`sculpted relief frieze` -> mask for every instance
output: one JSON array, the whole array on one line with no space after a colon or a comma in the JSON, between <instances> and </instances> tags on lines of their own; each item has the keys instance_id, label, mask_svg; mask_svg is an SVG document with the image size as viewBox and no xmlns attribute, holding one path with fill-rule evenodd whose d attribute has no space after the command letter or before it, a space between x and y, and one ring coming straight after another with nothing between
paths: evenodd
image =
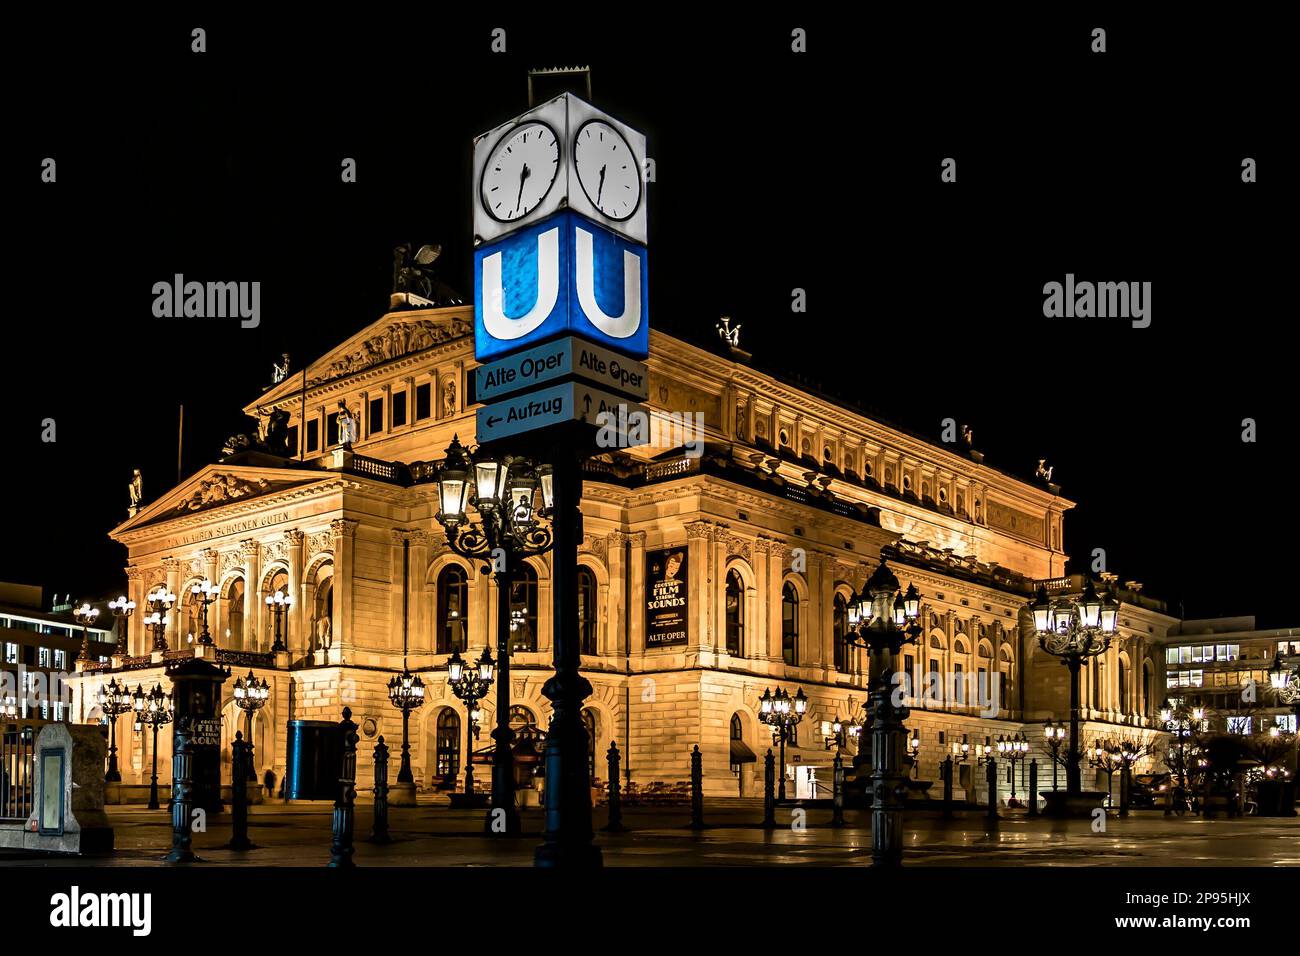
<instances>
[{"instance_id":1,"label":"sculpted relief frieze","mask_svg":"<svg viewBox=\"0 0 1300 956\"><path fill-rule=\"evenodd\" d=\"M310 387L347 375L353 374L382 363L472 334L472 327L464 320L457 317L440 321L422 320L394 324L360 344L358 348L332 362L321 375L309 381Z\"/></svg>"},{"instance_id":2,"label":"sculpted relief frieze","mask_svg":"<svg viewBox=\"0 0 1300 956\"><path fill-rule=\"evenodd\" d=\"M1031 515L990 499L987 503L987 523L990 527L1041 543L1045 540L1043 518Z\"/></svg>"},{"instance_id":3,"label":"sculpted relief frieze","mask_svg":"<svg viewBox=\"0 0 1300 956\"><path fill-rule=\"evenodd\" d=\"M266 479L258 479L255 483L230 475L218 475L200 482L196 490L176 507L175 512L180 513L192 512L262 493L269 485Z\"/></svg>"}]
</instances>

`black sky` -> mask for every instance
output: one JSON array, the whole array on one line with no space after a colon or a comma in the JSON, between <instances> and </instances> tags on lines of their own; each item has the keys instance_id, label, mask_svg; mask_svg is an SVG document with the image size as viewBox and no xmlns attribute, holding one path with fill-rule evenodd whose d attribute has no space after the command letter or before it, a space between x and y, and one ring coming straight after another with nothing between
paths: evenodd
<instances>
[{"instance_id":1,"label":"black sky","mask_svg":"<svg viewBox=\"0 0 1300 956\"><path fill-rule=\"evenodd\" d=\"M503 12L473 23L415 10L386 21L227 22L204 16L167 23L44 22L17 34L27 67L8 122L11 264L4 378L10 455L2 483L9 516L0 576L78 595L119 588L125 552L104 535L124 514L130 468L142 467L148 497L164 492L175 476L177 405L186 405L185 474L214 459L282 350L300 365L377 318L386 306L394 244L442 242L441 277L470 294L470 139L525 109L528 67L590 63L596 104L647 133L658 179L649 189L651 323L690 338L706 338L722 313L739 321L757 363L805 375L906 427L936 438L944 417L971 423L989 464L1025 474L1044 456L1076 508L1066 520L1066 549L1078 558L1105 547L1111 569L1192 616L1257 612L1261 624L1300 625L1289 604L1295 414L1291 231L1295 207L1278 141L1286 128L1281 26L1257 18L1250 24L1136 26L1111 17L1106 55L1087 50L1094 18L918 17L913 20L766 17L754 6L735 22L646 10L626 24L602 6L536 23ZM178 272L194 278L262 281L262 326L153 318L151 285ZM1070 272L1083 279L1153 282L1153 325L1044 319L1041 286ZM190 54L190 28L207 24L209 53ZM1261 182L1240 183L1241 157L1257 158ZM791 27L808 29L809 53L790 53ZM57 158L58 184L39 183L40 160ZM957 158L958 183L939 183L939 161ZM359 183L339 182L341 158L358 160ZM790 315L791 289L807 289L808 314ZM508 53L489 52L490 30L505 27ZM1259 442L1241 442L1241 420L1257 420ZM44 418L57 420L57 443L40 441Z\"/></svg>"}]
</instances>

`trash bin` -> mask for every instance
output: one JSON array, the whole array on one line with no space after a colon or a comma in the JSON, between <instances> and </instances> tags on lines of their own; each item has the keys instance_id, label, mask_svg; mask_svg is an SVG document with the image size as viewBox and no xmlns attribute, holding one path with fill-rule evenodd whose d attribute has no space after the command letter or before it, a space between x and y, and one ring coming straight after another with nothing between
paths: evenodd
<instances>
[{"instance_id":1,"label":"trash bin","mask_svg":"<svg viewBox=\"0 0 1300 956\"><path fill-rule=\"evenodd\" d=\"M343 741L339 724L327 721L291 720L287 726L287 756L285 794L288 799L337 800L342 764Z\"/></svg>"}]
</instances>

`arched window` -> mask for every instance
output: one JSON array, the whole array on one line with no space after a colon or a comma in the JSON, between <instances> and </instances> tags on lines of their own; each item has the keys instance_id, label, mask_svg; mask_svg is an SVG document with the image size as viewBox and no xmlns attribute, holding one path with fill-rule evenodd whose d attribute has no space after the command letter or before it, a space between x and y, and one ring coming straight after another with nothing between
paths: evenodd
<instances>
[{"instance_id":1,"label":"arched window","mask_svg":"<svg viewBox=\"0 0 1300 956\"><path fill-rule=\"evenodd\" d=\"M837 671L843 672L847 670L847 644L846 640L848 632L847 601L842 593L836 593L833 602L833 654L834 666Z\"/></svg>"},{"instance_id":2,"label":"arched window","mask_svg":"<svg viewBox=\"0 0 1300 956\"><path fill-rule=\"evenodd\" d=\"M583 724L587 735L589 775L593 782L597 778L596 764L597 742L597 721L595 713L589 708L583 708L582 713Z\"/></svg>"},{"instance_id":3,"label":"arched window","mask_svg":"<svg viewBox=\"0 0 1300 956\"><path fill-rule=\"evenodd\" d=\"M785 583L782 594L782 649L783 659L786 664L793 665L797 664L798 658L799 620L798 622L799 601L797 592L792 583Z\"/></svg>"},{"instance_id":4,"label":"arched window","mask_svg":"<svg viewBox=\"0 0 1300 956\"><path fill-rule=\"evenodd\" d=\"M597 585L594 573L587 566L579 566L577 577L578 603L578 619L581 654L593 655L597 654L597 624L598 620L597 603Z\"/></svg>"},{"instance_id":5,"label":"arched window","mask_svg":"<svg viewBox=\"0 0 1300 956\"><path fill-rule=\"evenodd\" d=\"M1147 717L1151 716L1151 669L1149 663L1144 662L1142 674L1141 694L1142 700L1142 715Z\"/></svg>"},{"instance_id":6,"label":"arched window","mask_svg":"<svg viewBox=\"0 0 1300 956\"><path fill-rule=\"evenodd\" d=\"M529 565L525 563L518 570L511 581L511 624L512 640L511 645L513 651L537 651L537 603L538 581L536 571Z\"/></svg>"},{"instance_id":7,"label":"arched window","mask_svg":"<svg viewBox=\"0 0 1300 956\"><path fill-rule=\"evenodd\" d=\"M436 581L436 591L437 605L435 654L450 654L457 651L463 652L467 649L468 609L468 584L465 569L458 564L452 563L443 568Z\"/></svg>"},{"instance_id":8,"label":"arched window","mask_svg":"<svg viewBox=\"0 0 1300 956\"><path fill-rule=\"evenodd\" d=\"M967 653L967 646L960 638L954 642L954 659L952 665L952 680L953 686L952 699L956 704L963 705L967 704L965 665L965 657Z\"/></svg>"},{"instance_id":9,"label":"arched window","mask_svg":"<svg viewBox=\"0 0 1300 956\"><path fill-rule=\"evenodd\" d=\"M461 722L458 714L450 708L444 708L437 717L436 732L436 759L435 774L441 778L445 787L454 788L459 771L461 727Z\"/></svg>"},{"instance_id":10,"label":"arched window","mask_svg":"<svg viewBox=\"0 0 1300 956\"><path fill-rule=\"evenodd\" d=\"M743 727L740 715L738 712L732 715L730 722L730 739L739 741L743 739Z\"/></svg>"},{"instance_id":11,"label":"arched window","mask_svg":"<svg viewBox=\"0 0 1300 956\"><path fill-rule=\"evenodd\" d=\"M322 579L317 587L313 613L311 643L312 649L330 647L332 643L333 587L333 575Z\"/></svg>"},{"instance_id":12,"label":"arched window","mask_svg":"<svg viewBox=\"0 0 1300 956\"><path fill-rule=\"evenodd\" d=\"M225 599L226 603L226 626L228 642L227 647L245 649L244 609L245 597L245 583L242 577L231 581L228 587Z\"/></svg>"},{"instance_id":13,"label":"arched window","mask_svg":"<svg viewBox=\"0 0 1300 956\"><path fill-rule=\"evenodd\" d=\"M1128 666L1126 661L1121 658L1118 665L1118 682L1119 710L1121 714L1128 712Z\"/></svg>"},{"instance_id":14,"label":"arched window","mask_svg":"<svg viewBox=\"0 0 1300 956\"><path fill-rule=\"evenodd\" d=\"M736 656L743 656L745 586L738 572L733 568L727 575L725 590L725 612L726 646L727 653Z\"/></svg>"}]
</instances>

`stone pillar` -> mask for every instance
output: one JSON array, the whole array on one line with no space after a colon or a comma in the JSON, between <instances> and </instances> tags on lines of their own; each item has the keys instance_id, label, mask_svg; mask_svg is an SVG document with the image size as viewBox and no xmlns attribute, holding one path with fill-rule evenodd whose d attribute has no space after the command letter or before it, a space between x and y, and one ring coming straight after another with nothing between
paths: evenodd
<instances>
[{"instance_id":1,"label":"stone pillar","mask_svg":"<svg viewBox=\"0 0 1300 956\"><path fill-rule=\"evenodd\" d=\"M239 544L245 572L244 609L244 649L255 652L260 649L258 631L261 618L260 571L260 547L257 541L252 539L241 540Z\"/></svg>"},{"instance_id":2,"label":"stone pillar","mask_svg":"<svg viewBox=\"0 0 1300 956\"><path fill-rule=\"evenodd\" d=\"M802 628L806 630L810 647L815 653L805 662L821 667L829 674L833 668L834 656L832 644L833 622L831 618L833 603L833 566L828 556L820 554L809 554L807 578L809 593L807 621L802 623Z\"/></svg>"},{"instance_id":3,"label":"stone pillar","mask_svg":"<svg viewBox=\"0 0 1300 956\"><path fill-rule=\"evenodd\" d=\"M181 569L181 562L172 556L162 560L166 576L166 587L169 592L176 595L177 599L174 605L167 613L167 634L169 645L172 649L180 648L186 646L184 634L181 633L180 621L185 597L180 593L181 583L180 579Z\"/></svg>"},{"instance_id":4,"label":"stone pillar","mask_svg":"<svg viewBox=\"0 0 1300 956\"><path fill-rule=\"evenodd\" d=\"M331 623L332 643L328 663L341 664L350 656L353 645L352 620L352 593L355 532L359 524L358 520L341 518L330 521L334 555L334 575L333 618Z\"/></svg>"},{"instance_id":5,"label":"stone pillar","mask_svg":"<svg viewBox=\"0 0 1300 956\"><path fill-rule=\"evenodd\" d=\"M629 532L628 539L630 547L628 553L630 588L628 608L629 617L628 640L631 648L641 653L645 648L644 626L645 622L645 555L646 533L642 531ZM630 752L624 759L630 759Z\"/></svg>"},{"instance_id":6,"label":"stone pillar","mask_svg":"<svg viewBox=\"0 0 1300 956\"><path fill-rule=\"evenodd\" d=\"M126 620L126 653L131 656L148 655L149 647L144 637L143 619L147 614L144 588L145 588L143 569L129 564L125 569L128 584L127 595L128 599L135 602L135 612Z\"/></svg>"},{"instance_id":7,"label":"stone pillar","mask_svg":"<svg viewBox=\"0 0 1300 956\"><path fill-rule=\"evenodd\" d=\"M783 661L782 643L782 595L786 558L789 553L789 545L770 539L769 544L770 552L768 572L766 605L768 614L766 633L768 637L768 656L770 660L777 662Z\"/></svg>"},{"instance_id":8,"label":"stone pillar","mask_svg":"<svg viewBox=\"0 0 1300 956\"><path fill-rule=\"evenodd\" d=\"M421 529L407 531L407 537L410 542L408 577L409 601L408 605L409 623L409 640L412 651L429 646L432 624L429 614L430 609L426 591L426 581L428 564L429 532Z\"/></svg>"},{"instance_id":9,"label":"stone pillar","mask_svg":"<svg viewBox=\"0 0 1300 956\"><path fill-rule=\"evenodd\" d=\"M619 655L625 652L624 637L628 632L626 626L631 608L626 579L627 563L626 544L630 537L622 531L612 531L606 537L606 559L609 576L607 603L603 606L608 607L606 640L599 650L606 655Z\"/></svg>"},{"instance_id":10,"label":"stone pillar","mask_svg":"<svg viewBox=\"0 0 1300 956\"><path fill-rule=\"evenodd\" d=\"M712 554L712 525L704 520L686 523L688 576L688 589L691 596L691 612L688 624L688 650L698 653L711 647L710 618L707 583L709 572L709 564Z\"/></svg>"},{"instance_id":11,"label":"stone pillar","mask_svg":"<svg viewBox=\"0 0 1300 956\"><path fill-rule=\"evenodd\" d=\"M282 630L284 645L292 650L295 646L294 642L299 636L299 613L302 600L302 586L304 533L296 529L290 529L284 533L288 556L287 587L288 593L294 602L283 617Z\"/></svg>"},{"instance_id":12,"label":"stone pillar","mask_svg":"<svg viewBox=\"0 0 1300 956\"><path fill-rule=\"evenodd\" d=\"M742 649L744 656L757 659L767 659L770 655L768 636L770 632L767 595L769 578L770 550L771 540L760 536L752 543L753 567L755 585L752 601L747 602Z\"/></svg>"}]
</instances>

